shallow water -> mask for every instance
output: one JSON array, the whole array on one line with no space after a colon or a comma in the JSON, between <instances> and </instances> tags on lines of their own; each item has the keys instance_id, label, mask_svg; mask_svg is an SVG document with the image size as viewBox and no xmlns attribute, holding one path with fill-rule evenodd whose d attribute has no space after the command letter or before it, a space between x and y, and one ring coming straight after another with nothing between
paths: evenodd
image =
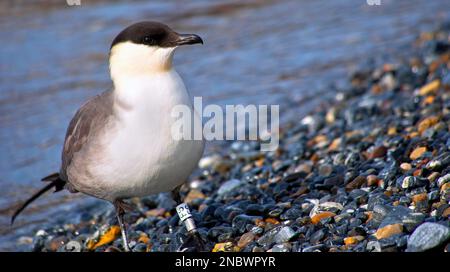
<instances>
[{"instance_id":1,"label":"shallow water","mask_svg":"<svg viewBox=\"0 0 450 272\"><path fill-rule=\"evenodd\" d=\"M234 103L279 104L282 119L302 115L323 98L333 95L332 83L343 84L345 76L373 57L379 62L387 58L407 53L412 42L420 31L430 29L444 18L449 18L450 2L446 0L425 1L415 0L394 1L382 0L382 6L368 6L365 0L319 1L181 1L140 1L131 3L99 1L90 2L82 0L82 7L61 6L48 9L37 6L33 9L15 7L20 13L2 14L0 32L2 46L0 52L0 186L0 250L21 250L16 245L16 239L23 235L31 236L36 229L52 222L76 220L80 210L93 209L97 207L108 208L106 204L92 199L66 193L51 195L41 199L21 216L13 228L8 227L11 207L42 186L40 178L59 169L60 152L67 124L76 110L85 100L110 86L107 64L108 51L111 40L122 28L135 21L149 19L165 22L179 32L200 34L206 45L181 48L175 57L175 64L192 95L203 96L203 103Z\"/></svg>"}]
</instances>

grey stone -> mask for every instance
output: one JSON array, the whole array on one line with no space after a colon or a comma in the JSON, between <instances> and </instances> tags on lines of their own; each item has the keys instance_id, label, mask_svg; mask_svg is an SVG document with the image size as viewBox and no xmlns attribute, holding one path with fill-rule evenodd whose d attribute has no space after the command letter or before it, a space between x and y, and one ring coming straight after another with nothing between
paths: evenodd
<instances>
[{"instance_id":1,"label":"grey stone","mask_svg":"<svg viewBox=\"0 0 450 272\"><path fill-rule=\"evenodd\" d=\"M287 245L283 244L278 244L274 246L273 246L271 250L273 252L289 252L290 250L290 249Z\"/></svg>"},{"instance_id":2,"label":"grey stone","mask_svg":"<svg viewBox=\"0 0 450 272\"><path fill-rule=\"evenodd\" d=\"M439 178L437 182L438 186L440 187L444 184L450 181L450 173L448 174L446 174L446 175Z\"/></svg>"},{"instance_id":3,"label":"grey stone","mask_svg":"<svg viewBox=\"0 0 450 272\"><path fill-rule=\"evenodd\" d=\"M270 246L275 243L275 238L280 229L280 227L276 227L271 230L267 232L257 240L257 243L260 245L265 247Z\"/></svg>"},{"instance_id":4,"label":"grey stone","mask_svg":"<svg viewBox=\"0 0 450 272\"><path fill-rule=\"evenodd\" d=\"M231 179L222 184L219 189L218 192L219 195L222 195L226 193L230 192L240 186L243 183L239 180L235 179Z\"/></svg>"},{"instance_id":5,"label":"grey stone","mask_svg":"<svg viewBox=\"0 0 450 272\"><path fill-rule=\"evenodd\" d=\"M293 238L294 236L295 238L296 233L291 227L285 226L276 234L275 239L276 243L282 243L287 242Z\"/></svg>"},{"instance_id":6,"label":"grey stone","mask_svg":"<svg viewBox=\"0 0 450 272\"><path fill-rule=\"evenodd\" d=\"M436 247L442 244L447 241L450 237L450 228L437 223L424 223L419 226L413 233L409 238L407 244L407 251L412 252L419 252L428 250Z\"/></svg>"},{"instance_id":7,"label":"grey stone","mask_svg":"<svg viewBox=\"0 0 450 272\"><path fill-rule=\"evenodd\" d=\"M377 241L371 241L367 243L366 250L369 252L381 252L381 246L379 242Z\"/></svg>"},{"instance_id":8,"label":"grey stone","mask_svg":"<svg viewBox=\"0 0 450 272\"><path fill-rule=\"evenodd\" d=\"M319 244L317 245L311 246L303 248L302 252L322 252L322 250L324 247L324 245L323 244Z\"/></svg>"},{"instance_id":9,"label":"grey stone","mask_svg":"<svg viewBox=\"0 0 450 272\"><path fill-rule=\"evenodd\" d=\"M64 246L64 251L67 252L81 252L81 244L77 241L72 241L74 240L70 241Z\"/></svg>"},{"instance_id":10,"label":"grey stone","mask_svg":"<svg viewBox=\"0 0 450 272\"><path fill-rule=\"evenodd\" d=\"M407 232L412 231L414 228L425 220L425 214L419 213L413 213L413 211L406 207L402 206L398 206L394 207L383 205L376 205L373 210L374 212L373 219L371 220L372 226L377 226L381 228L388 225L400 223L404 225Z\"/></svg>"}]
</instances>

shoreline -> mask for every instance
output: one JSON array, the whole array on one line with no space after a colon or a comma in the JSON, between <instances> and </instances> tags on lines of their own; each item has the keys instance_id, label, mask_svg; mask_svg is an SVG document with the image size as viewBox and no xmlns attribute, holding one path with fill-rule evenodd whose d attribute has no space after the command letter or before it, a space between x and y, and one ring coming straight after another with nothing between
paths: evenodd
<instances>
[{"instance_id":1,"label":"shoreline","mask_svg":"<svg viewBox=\"0 0 450 272\"><path fill-rule=\"evenodd\" d=\"M226 154L211 154L200 161L200 167L192 177L190 185L183 188L182 193L190 206L200 232L212 251L276 252L399 251L450 250L450 131L450 23L446 23L434 32L422 33L417 43L419 53L411 56L407 63L398 62L386 63L380 67L364 67L350 77L348 87L339 89L334 100L324 102L304 118L281 124L280 147L276 152L261 153L256 142L243 142L225 143ZM21 237L21 243L27 243L30 251L120 251L121 243L112 208L104 213L84 214L78 224L62 224L37 231L34 237ZM175 251L186 233L184 227L179 225L174 203L167 193L132 201L137 210L126 215L125 221L129 223L129 234L133 251Z\"/></svg>"}]
</instances>

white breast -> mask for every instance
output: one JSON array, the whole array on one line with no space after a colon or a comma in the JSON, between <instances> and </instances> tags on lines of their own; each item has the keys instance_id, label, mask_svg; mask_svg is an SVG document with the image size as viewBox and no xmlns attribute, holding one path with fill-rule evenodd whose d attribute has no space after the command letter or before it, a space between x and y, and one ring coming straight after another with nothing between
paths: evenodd
<instances>
[{"instance_id":1,"label":"white breast","mask_svg":"<svg viewBox=\"0 0 450 272\"><path fill-rule=\"evenodd\" d=\"M105 191L113 187L108 198L124 198L147 195L171 190L185 181L195 167L203 152L204 145L202 141L174 140L171 134L171 126L175 120L171 116L172 108L176 105L187 105L192 108L191 100L179 75L172 69L166 72L155 74L151 77L143 77L116 83L115 95L118 102L116 108L118 119L114 125L114 134L107 137L109 142L105 144L105 159L91 171L97 177Z\"/></svg>"}]
</instances>

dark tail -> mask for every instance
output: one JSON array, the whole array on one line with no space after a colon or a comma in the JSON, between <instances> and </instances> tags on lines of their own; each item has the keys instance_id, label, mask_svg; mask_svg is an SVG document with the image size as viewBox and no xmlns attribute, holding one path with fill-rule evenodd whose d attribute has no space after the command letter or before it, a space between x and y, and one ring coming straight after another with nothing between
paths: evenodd
<instances>
[{"instance_id":1,"label":"dark tail","mask_svg":"<svg viewBox=\"0 0 450 272\"><path fill-rule=\"evenodd\" d=\"M54 187L55 187L55 192L57 192L63 189L65 184L65 180L64 182L60 177L59 173L55 173L43 178L42 181L51 182L33 195L20 206L14 213L11 218L11 225L13 224L17 216L31 203L38 198L43 194Z\"/></svg>"}]
</instances>

